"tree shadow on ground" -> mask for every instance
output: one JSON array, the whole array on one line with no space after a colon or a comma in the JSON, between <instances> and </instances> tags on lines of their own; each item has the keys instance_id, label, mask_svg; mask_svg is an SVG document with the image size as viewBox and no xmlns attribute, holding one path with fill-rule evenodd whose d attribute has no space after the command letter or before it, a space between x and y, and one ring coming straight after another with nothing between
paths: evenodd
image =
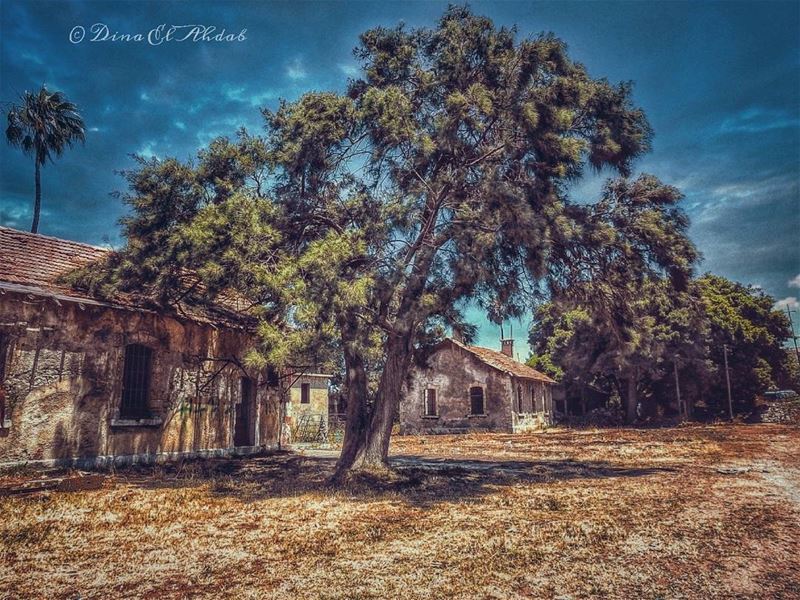
<instances>
[{"instance_id":1,"label":"tree shadow on ground","mask_svg":"<svg viewBox=\"0 0 800 600\"><path fill-rule=\"evenodd\" d=\"M644 477L678 472L675 468L662 466L627 468L600 461L545 460L541 461L492 461L447 459L411 456L393 457L391 472L360 473L341 486L333 488L327 482L334 470L335 458L306 456L284 452L256 457L196 460L156 466L131 466L116 470L117 483L149 489L199 487L208 486L210 495L236 498L246 502L275 498L295 497L305 494L338 494L366 501L391 498L401 500L415 507L425 508L444 502L467 501L522 483L547 485L561 481Z\"/></svg>"}]
</instances>

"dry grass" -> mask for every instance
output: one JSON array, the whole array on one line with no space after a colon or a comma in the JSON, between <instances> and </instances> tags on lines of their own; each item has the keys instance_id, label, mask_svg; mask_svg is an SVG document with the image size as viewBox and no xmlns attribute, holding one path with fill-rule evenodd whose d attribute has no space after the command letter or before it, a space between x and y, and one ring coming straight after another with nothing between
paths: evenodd
<instances>
[{"instance_id":1,"label":"dry grass","mask_svg":"<svg viewBox=\"0 0 800 600\"><path fill-rule=\"evenodd\" d=\"M108 477L105 489L71 493L54 492L0 499L0 594L13 598L200 597L251 598L591 598L785 598L800 597L800 428L775 425L739 425L650 430L560 431L526 435L480 435L398 438L392 448L401 472L391 480L362 481L340 491L323 486L332 465L330 458L284 454L245 460L195 462L165 467L124 469Z\"/></svg>"}]
</instances>

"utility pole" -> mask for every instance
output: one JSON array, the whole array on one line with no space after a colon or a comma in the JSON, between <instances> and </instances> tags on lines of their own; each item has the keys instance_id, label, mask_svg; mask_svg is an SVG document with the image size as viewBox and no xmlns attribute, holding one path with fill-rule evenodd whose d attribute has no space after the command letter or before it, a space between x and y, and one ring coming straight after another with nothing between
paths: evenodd
<instances>
[{"instance_id":1,"label":"utility pole","mask_svg":"<svg viewBox=\"0 0 800 600\"><path fill-rule=\"evenodd\" d=\"M787 304L786 310L788 318L789 318L790 326L792 333L792 337L794 344L798 365L800 365L800 350L798 350L798 336L794 332L794 327L792 318L791 313L796 311L791 311Z\"/></svg>"},{"instance_id":2,"label":"utility pole","mask_svg":"<svg viewBox=\"0 0 800 600\"><path fill-rule=\"evenodd\" d=\"M723 344L724 356L724 364L726 377L729 414L730 420L733 421L732 399L729 373L728 364L728 349L727 344Z\"/></svg>"},{"instance_id":3,"label":"utility pole","mask_svg":"<svg viewBox=\"0 0 800 600\"><path fill-rule=\"evenodd\" d=\"M682 404L680 391L678 371L678 358L679 357L675 356L674 365L674 372L676 388L677 400L679 414L682 420L686 417L686 412L685 408Z\"/></svg>"}]
</instances>

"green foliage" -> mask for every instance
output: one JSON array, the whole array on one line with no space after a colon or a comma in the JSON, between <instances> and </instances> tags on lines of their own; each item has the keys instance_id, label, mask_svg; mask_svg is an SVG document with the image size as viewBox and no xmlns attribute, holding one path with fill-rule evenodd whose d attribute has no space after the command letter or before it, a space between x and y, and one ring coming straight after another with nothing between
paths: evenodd
<instances>
[{"instance_id":1,"label":"green foliage","mask_svg":"<svg viewBox=\"0 0 800 600\"><path fill-rule=\"evenodd\" d=\"M262 194L270 170L265 143L241 129L234 140L220 137L199 153L197 164L183 163L173 158L145 160L140 158L138 169L125 173L130 191L123 197L133 210L122 222L127 242L123 249L110 255L105 264L93 265L68 275L68 282L109 299L121 293L142 297L165 309L179 313L184 305L212 305L259 321L260 346L244 358L252 366L298 364L335 362L335 331L314 312L321 309L307 289L306 280L312 273L333 276L331 265L349 250L319 241L304 254L290 256L282 228L286 218L280 206ZM348 289L349 294L357 296L358 288Z\"/></svg>"},{"instance_id":2,"label":"green foliage","mask_svg":"<svg viewBox=\"0 0 800 600\"><path fill-rule=\"evenodd\" d=\"M717 365L723 364L722 345L728 345L731 384L735 391L735 399L746 405L752 402L754 396L787 379L790 366L789 358L783 345L792 335L786 314L774 308L775 300L761 290L730 281L720 276L707 274L697 280L700 295L710 327L709 358ZM713 371L709 380L710 395L721 397L724 393L724 371L718 368Z\"/></svg>"},{"instance_id":3,"label":"green foliage","mask_svg":"<svg viewBox=\"0 0 800 600\"><path fill-rule=\"evenodd\" d=\"M582 351L583 346L578 338L582 333L590 330L591 320L587 311L580 309L568 310L560 315L556 315L553 310L555 305L551 304L540 308L531 337L536 339L538 353L531 356L527 362L529 366L540 370L549 375L558 381L562 381L566 375L575 379L575 372L566 373L559 363L568 364L572 367L583 357L575 354ZM581 372L589 374L589 369Z\"/></svg>"},{"instance_id":4,"label":"green foliage","mask_svg":"<svg viewBox=\"0 0 800 600\"><path fill-rule=\"evenodd\" d=\"M362 327L378 329L382 335L422 335L437 323L453 324L463 320L457 307L461 301L474 297L501 317L519 314L530 301L531 290L550 279L555 286L574 261L558 247L584 243L581 229L590 215L561 194L561 184L581 173L585 164L628 172L630 161L648 149L650 131L642 112L631 105L629 86L612 86L604 80L592 79L582 66L569 60L564 44L550 35L516 42L515 33L459 7L451 7L434 29L376 28L363 34L355 55L361 60L365 76L352 82L347 97L315 93L282 105L276 113L265 112L270 150L278 181L276 200L292 215L288 237L299 249L330 235L345 236L361 248L347 262L347 282L361 290L360 307L346 301L347 318L358 318ZM663 241L641 230L636 247L643 261L658 260L647 245ZM553 228L570 228L568 237Z\"/></svg>"},{"instance_id":5,"label":"green foliage","mask_svg":"<svg viewBox=\"0 0 800 600\"><path fill-rule=\"evenodd\" d=\"M796 391L800 391L800 366L796 349L793 346L786 349L786 368L785 372L778 373L776 377L776 383L778 388L783 389L792 389Z\"/></svg>"},{"instance_id":6,"label":"green foliage","mask_svg":"<svg viewBox=\"0 0 800 600\"><path fill-rule=\"evenodd\" d=\"M596 297L591 301L585 291L542 305L537 311L530 338L534 353L530 363L558 376L576 393L587 382L609 389L622 389L620 382L635 375L645 404L667 406L675 397L673 367L678 364L684 397L689 396L696 403L702 401L716 411L726 410L727 395L723 361L723 343L729 346L729 362L734 399L739 409L751 408L755 395L787 378L788 360L782 344L790 334L785 316L772 308L775 300L760 291L714 275L705 275L688 283L685 290L677 290L667 279L648 279L644 285L626 286L616 283L613 291L626 308L618 304L609 309Z\"/></svg>"},{"instance_id":7,"label":"green foliage","mask_svg":"<svg viewBox=\"0 0 800 600\"><path fill-rule=\"evenodd\" d=\"M262 111L268 131L272 132L270 143L270 163L283 166L288 177L298 181L303 194L313 194L319 192L325 177L344 157L342 153L354 125L355 109L351 100L332 93L308 93L293 105L282 101L278 112Z\"/></svg>"},{"instance_id":8,"label":"green foliage","mask_svg":"<svg viewBox=\"0 0 800 600\"><path fill-rule=\"evenodd\" d=\"M375 141L383 147L392 147L411 140L416 132L410 101L404 94L401 88L393 85L384 89L376 88L368 88L364 94L361 106L361 116L370 125Z\"/></svg>"},{"instance_id":9,"label":"green foliage","mask_svg":"<svg viewBox=\"0 0 800 600\"><path fill-rule=\"evenodd\" d=\"M55 156L60 156L66 148L72 146L76 141L85 141L85 125L77 107L60 92L49 92L43 84L39 92L25 92L21 97L21 104L11 105L7 114L7 122L6 137L9 144L19 148L26 154L34 158L35 168L35 198L31 231L37 233L41 207L41 169L48 161L52 162Z\"/></svg>"},{"instance_id":10,"label":"green foliage","mask_svg":"<svg viewBox=\"0 0 800 600\"><path fill-rule=\"evenodd\" d=\"M60 156L65 149L77 141L85 141L85 125L75 104L69 101L62 92L51 92L43 85L38 92L26 92L21 95L21 104L11 106L7 114L7 124L6 135L8 142L34 158L39 165L44 165L48 160L52 162L54 157Z\"/></svg>"}]
</instances>

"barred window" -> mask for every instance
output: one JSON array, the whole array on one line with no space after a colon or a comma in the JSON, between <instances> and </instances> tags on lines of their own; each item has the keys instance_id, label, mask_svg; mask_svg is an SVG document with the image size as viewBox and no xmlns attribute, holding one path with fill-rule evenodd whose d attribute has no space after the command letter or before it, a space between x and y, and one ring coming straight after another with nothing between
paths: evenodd
<instances>
[{"instance_id":1,"label":"barred window","mask_svg":"<svg viewBox=\"0 0 800 600\"><path fill-rule=\"evenodd\" d=\"M122 391L122 398L120 412L120 418L149 418L148 401L150 388L152 361L152 349L146 346L138 344L126 345L125 352Z\"/></svg>"},{"instance_id":2,"label":"barred window","mask_svg":"<svg viewBox=\"0 0 800 600\"><path fill-rule=\"evenodd\" d=\"M267 374L266 378L267 386L275 388L280 386L280 378L278 370L273 366L267 366Z\"/></svg>"},{"instance_id":3,"label":"barred window","mask_svg":"<svg viewBox=\"0 0 800 600\"><path fill-rule=\"evenodd\" d=\"M475 386L470 388L470 399L471 415L485 415L484 396L484 391L482 387Z\"/></svg>"},{"instance_id":4,"label":"barred window","mask_svg":"<svg viewBox=\"0 0 800 600\"><path fill-rule=\"evenodd\" d=\"M425 412L425 416L437 416L437 405L436 390L432 388L428 388L425 393L425 404L424 408Z\"/></svg>"}]
</instances>

